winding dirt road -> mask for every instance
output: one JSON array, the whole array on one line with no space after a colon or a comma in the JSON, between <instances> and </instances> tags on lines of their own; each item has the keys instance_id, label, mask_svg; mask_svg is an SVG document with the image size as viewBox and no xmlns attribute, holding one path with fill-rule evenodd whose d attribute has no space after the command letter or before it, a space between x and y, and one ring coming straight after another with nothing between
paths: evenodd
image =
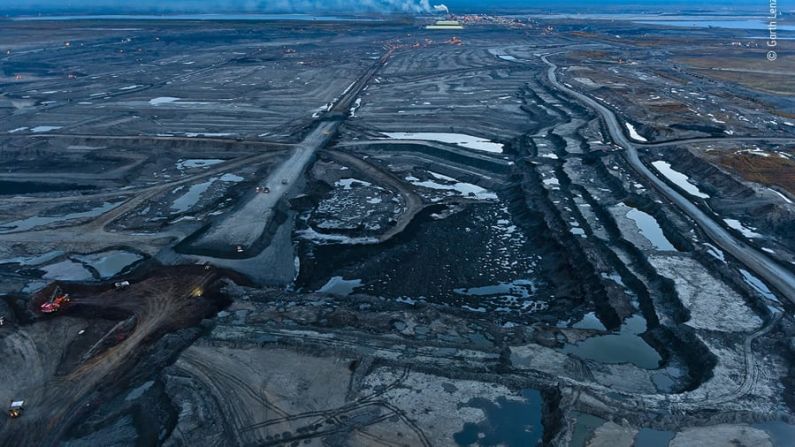
<instances>
[{"instance_id":1,"label":"winding dirt road","mask_svg":"<svg viewBox=\"0 0 795 447\"><path fill-rule=\"evenodd\" d=\"M599 114L606 124L612 140L625 149L624 156L629 164L652 184L655 189L696 222L709 238L773 287L795 305L795 274L785 268L766 254L734 236L727 230L703 211L695 204L680 194L661 179L652 173L640 159L638 153L638 146L627 138L623 132L624 127L613 112L592 98L565 86L556 77L557 66L548 60L548 55L540 57L549 67L547 73L549 82L559 90L580 101Z\"/></svg>"}]
</instances>

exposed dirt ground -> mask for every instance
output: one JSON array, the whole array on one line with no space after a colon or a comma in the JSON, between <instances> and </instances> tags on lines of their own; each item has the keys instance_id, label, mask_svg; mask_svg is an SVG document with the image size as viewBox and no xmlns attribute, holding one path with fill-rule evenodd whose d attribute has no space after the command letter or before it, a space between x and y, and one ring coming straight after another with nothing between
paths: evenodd
<instances>
[{"instance_id":1,"label":"exposed dirt ground","mask_svg":"<svg viewBox=\"0 0 795 447\"><path fill-rule=\"evenodd\" d=\"M465 15L456 34L424 29L424 19L371 21L120 21L2 21L0 28L0 353L0 402L26 401L21 418L0 418L0 444L17 446L160 445L550 446L744 444L784 446L795 437L795 331L789 279L795 272L794 107L782 75L792 60L769 68L750 31L703 28L688 30L617 21ZM39 312L58 285L72 300L54 315Z\"/></svg>"}]
</instances>

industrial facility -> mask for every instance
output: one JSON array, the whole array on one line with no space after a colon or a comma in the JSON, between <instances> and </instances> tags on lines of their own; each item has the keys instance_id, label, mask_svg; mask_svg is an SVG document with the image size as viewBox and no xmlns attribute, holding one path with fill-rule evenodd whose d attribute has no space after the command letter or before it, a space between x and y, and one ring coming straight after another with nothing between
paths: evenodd
<instances>
[{"instance_id":1,"label":"industrial facility","mask_svg":"<svg viewBox=\"0 0 795 447\"><path fill-rule=\"evenodd\" d=\"M464 28L460 22L456 20L438 20L434 24L425 26L427 30L460 30Z\"/></svg>"}]
</instances>

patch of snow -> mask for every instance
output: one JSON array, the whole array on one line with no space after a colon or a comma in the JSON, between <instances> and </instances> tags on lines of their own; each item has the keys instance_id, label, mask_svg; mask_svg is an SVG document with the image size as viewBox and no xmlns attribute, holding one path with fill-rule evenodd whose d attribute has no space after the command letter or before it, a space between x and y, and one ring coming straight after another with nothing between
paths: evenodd
<instances>
[{"instance_id":1,"label":"patch of snow","mask_svg":"<svg viewBox=\"0 0 795 447\"><path fill-rule=\"evenodd\" d=\"M350 117L356 117L356 112L361 106L362 98L357 98L354 103L350 110Z\"/></svg>"},{"instance_id":2,"label":"patch of snow","mask_svg":"<svg viewBox=\"0 0 795 447\"><path fill-rule=\"evenodd\" d=\"M665 161L660 160L652 162L653 166L670 181L685 191L689 194L699 198L703 198L705 199L710 198L710 196L702 192L697 186L690 182L689 177L684 174L673 169L669 163Z\"/></svg>"},{"instance_id":3,"label":"patch of snow","mask_svg":"<svg viewBox=\"0 0 795 447\"><path fill-rule=\"evenodd\" d=\"M195 168L205 168L217 164L224 162L226 160L218 159L188 159L186 160L179 160L176 165L177 170L181 170Z\"/></svg>"},{"instance_id":4,"label":"patch of snow","mask_svg":"<svg viewBox=\"0 0 795 447\"><path fill-rule=\"evenodd\" d=\"M43 125L45 126L37 126L30 129L34 133L39 133L48 132L54 130L60 129L63 127L61 126L49 126Z\"/></svg>"},{"instance_id":5,"label":"patch of snow","mask_svg":"<svg viewBox=\"0 0 795 447\"><path fill-rule=\"evenodd\" d=\"M234 135L231 133L209 133L205 132L199 133L191 132L187 132L184 134L188 137L218 137L229 136Z\"/></svg>"},{"instance_id":6,"label":"patch of snow","mask_svg":"<svg viewBox=\"0 0 795 447\"><path fill-rule=\"evenodd\" d=\"M383 134L389 138L400 140L425 140L453 144L470 149L478 150L493 153L503 153L503 144L493 142L486 139L465 134L447 133L423 132L387 132Z\"/></svg>"},{"instance_id":7,"label":"patch of snow","mask_svg":"<svg viewBox=\"0 0 795 447\"><path fill-rule=\"evenodd\" d=\"M639 134L638 133L635 128L632 124L627 122L626 126L629 132L630 136L633 140L643 142L647 142L648 140Z\"/></svg>"},{"instance_id":8,"label":"patch of snow","mask_svg":"<svg viewBox=\"0 0 795 447\"><path fill-rule=\"evenodd\" d=\"M223 174L219 179L223 182L233 182L235 183L240 182L244 180L244 178L235 174L227 173L228 174Z\"/></svg>"},{"instance_id":9,"label":"patch of snow","mask_svg":"<svg viewBox=\"0 0 795 447\"><path fill-rule=\"evenodd\" d=\"M779 196L788 203L791 204L794 202L791 200L786 196L780 192L776 190L772 189L769 190L771 191Z\"/></svg>"},{"instance_id":10,"label":"patch of snow","mask_svg":"<svg viewBox=\"0 0 795 447\"><path fill-rule=\"evenodd\" d=\"M707 247L707 252L712 256L721 261L725 263L726 262L725 255L722 251L713 245L709 243L703 243L703 245Z\"/></svg>"},{"instance_id":11,"label":"patch of snow","mask_svg":"<svg viewBox=\"0 0 795 447\"><path fill-rule=\"evenodd\" d=\"M444 184L431 180L420 181L413 177L410 177L415 180L409 180L413 185L423 187L430 189L439 190L454 191L460 195L466 197L474 198L480 200L497 200L497 194L473 184L461 182L453 178L429 171L430 174L439 180L450 182L450 184Z\"/></svg>"},{"instance_id":12,"label":"patch of snow","mask_svg":"<svg viewBox=\"0 0 795 447\"><path fill-rule=\"evenodd\" d=\"M762 235L753 231L753 229L745 226L739 221L735 219L723 219L726 224L731 228L737 230L746 237L751 238L757 238L762 237Z\"/></svg>"},{"instance_id":13,"label":"patch of snow","mask_svg":"<svg viewBox=\"0 0 795 447\"><path fill-rule=\"evenodd\" d=\"M357 238L336 234L328 234L320 233L311 228L298 231L297 235L303 239L312 241L312 242L320 244L345 244L349 245L370 244L374 244L378 242L378 239L373 237L357 237Z\"/></svg>"},{"instance_id":14,"label":"patch of snow","mask_svg":"<svg viewBox=\"0 0 795 447\"><path fill-rule=\"evenodd\" d=\"M150 105L157 106L164 104L172 103L176 101L180 100L180 98L174 97L159 97L152 99L149 101Z\"/></svg>"},{"instance_id":15,"label":"patch of snow","mask_svg":"<svg viewBox=\"0 0 795 447\"><path fill-rule=\"evenodd\" d=\"M350 190L354 185L363 186L371 186L372 184L368 182L361 180L353 178L345 178L339 180L335 182L335 187L341 187L345 190Z\"/></svg>"},{"instance_id":16,"label":"patch of snow","mask_svg":"<svg viewBox=\"0 0 795 447\"><path fill-rule=\"evenodd\" d=\"M353 293L357 287L362 286L362 279L357 279L347 280L340 276L334 276L323 286L316 291L319 293L326 293L341 296L347 296Z\"/></svg>"}]
</instances>

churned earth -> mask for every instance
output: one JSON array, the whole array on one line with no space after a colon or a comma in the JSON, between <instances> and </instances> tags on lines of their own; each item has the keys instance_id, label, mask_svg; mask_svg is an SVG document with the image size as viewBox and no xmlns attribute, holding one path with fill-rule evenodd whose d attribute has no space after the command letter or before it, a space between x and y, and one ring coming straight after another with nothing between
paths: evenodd
<instances>
[{"instance_id":1,"label":"churned earth","mask_svg":"<svg viewBox=\"0 0 795 447\"><path fill-rule=\"evenodd\" d=\"M426 30L427 18L360 20L2 20L0 31L0 369L0 402L25 401L20 418L0 417L0 445L167 445L601 446L788 445L795 436L795 208L791 177L795 134L790 83L779 82L794 60L785 56L761 70L753 30L698 27L688 39L674 26L564 17L463 16L464 30ZM53 314L41 310L63 293L70 296ZM737 73L759 73L753 83Z\"/></svg>"}]
</instances>

